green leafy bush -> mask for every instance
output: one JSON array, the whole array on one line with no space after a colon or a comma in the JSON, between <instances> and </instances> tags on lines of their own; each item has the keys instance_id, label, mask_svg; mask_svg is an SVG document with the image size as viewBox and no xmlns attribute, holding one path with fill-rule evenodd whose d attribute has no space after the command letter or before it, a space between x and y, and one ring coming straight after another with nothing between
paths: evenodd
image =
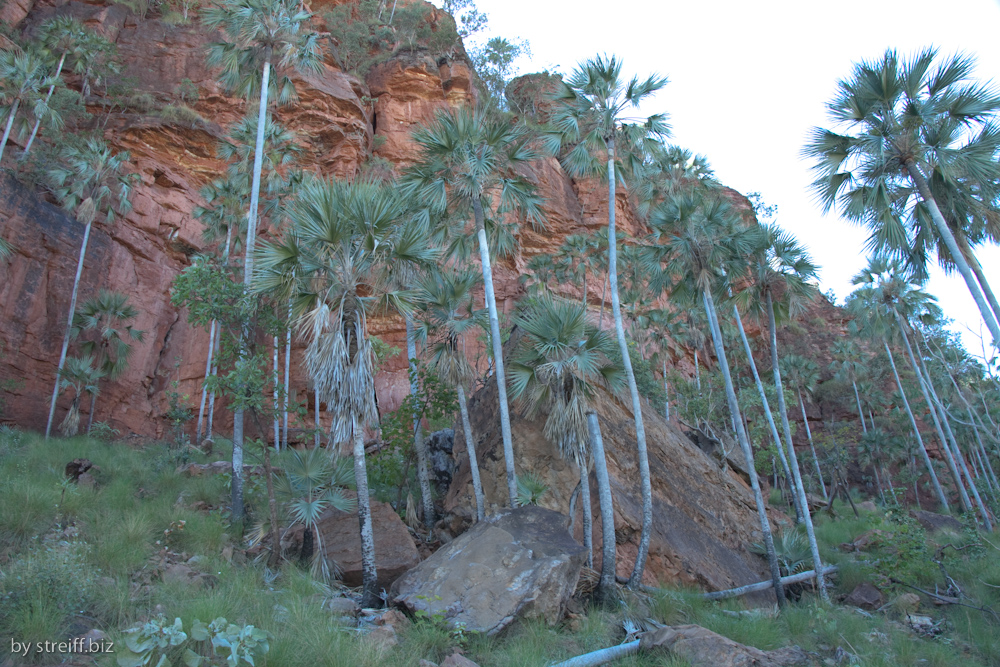
<instances>
[{"instance_id":1,"label":"green leafy bush","mask_svg":"<svg viewBox=\"0 0 1000 667\"><path fill-rule=\"evenodd\" d=\"M153 657L160 656L155 667L166 667L172 664L168 656L181 659L185 667L198 667L221 664L215 660L220 649L226 654L225 663L229 667L237 667L241 662L254 666L256 658L268 653L270 633L250 625L241 626L229 623L225 618L219 617L207 625L195 618L188 633L184 632L182 619L176 617L171 624L161 615L145 623L125 630L125 648L118 651L117 662L120 667L142 667L151 663Z\"/></svg>"}]
</instances>

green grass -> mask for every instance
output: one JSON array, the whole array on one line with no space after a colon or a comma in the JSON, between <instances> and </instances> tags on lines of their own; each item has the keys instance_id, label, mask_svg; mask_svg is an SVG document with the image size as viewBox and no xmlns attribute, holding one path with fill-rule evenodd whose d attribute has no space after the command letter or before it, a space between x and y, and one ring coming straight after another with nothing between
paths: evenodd
<instances>
[{"instance_id":1,"label":"green grass","mask_svg":"<svg viewBox=\"0 0 1000 667\"><path fill-rule=\"evenodd\" d=\"M925 596L919 612L946 621L947 633L936 639L916 638L892 611L867 617L843 606L821 604L810 591L779 615L748 610L743 600L707 603L697 590L669 589L650 596L630 594L622 605L590 609L580 618L553 628L536 621L517 622L497 638L458 633L432 620L418 620L400 633L400 644L390 648L360 635L321 607L328 590L297 565L283 565L275 576L259 564L230 562L222 555L227 546L238 547L238 531L227 525L225 476L191 478L175 474L176 466L189 458L158 444L140 448L80 438L44 441L36 436L0 432L0 636L32 642L65 639L97 626L119 642L125 629L162 613L169 620L179 616L188 628L196 618L207 622L221 616L239 624L250 624L273 633L269 652L257 665L319 667L416 667L421 659L439 662L461 643L467 656L483 667L538 667L622 642L624 617L649 618L664 624L698 624L740 642L766 650L794 644L828 659L838 647L857 655L862 666L914 665L1000 665L1000 621L980 611L957 606L934 607ZM832 595L842 595L877 575L879 559L894 557L919 578L912 583L930 588L943 582L938 568L927 560L941 544L930 538L921 553L892 554L892 540L859 557L839 551L839 545L874 527L891 532L900 525L878 511L855 518L849 507L836 504L836 519L817 513L816 530L825 561L840 565ZM943 563L969 600L1000 610L1000 549L965 532L952 542L962 550L947 549ZM149 577L152 562L164 547L199 558L198 569L214 576L214 586L203 588L184 582L172 583ZM64 465L74 458L88 458L98 466L96 490L62 483ZM687 663L660 655L635 654L614 664L629 667L684 667ZM226 446L218 447L211 460L228 457ZM263 505L259 489L251 492L251 504ZM214 509L208 512L191 509L199 501ZM100 664L115 665L114 656L105 656ZM907 589L888 589L890 597Z\"/></svg>"}]
</instances>

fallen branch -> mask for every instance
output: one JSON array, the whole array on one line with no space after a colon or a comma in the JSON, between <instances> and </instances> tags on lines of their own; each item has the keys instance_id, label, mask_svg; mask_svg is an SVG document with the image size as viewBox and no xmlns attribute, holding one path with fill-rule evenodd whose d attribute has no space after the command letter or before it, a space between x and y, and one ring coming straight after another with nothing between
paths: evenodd
<instances>
[{"instance_id":1,"label":"fallen branch","mask_svg":"<svg viewBox=\"0 0 1000 667\"><path fill-rule=\"evenodd\" d=\"M736 588L720 591L704 593L702 597L709 600L718 600L745 595L749 593L766 590L772 587L773 582L770 580L760 582ZM804 582L816 576L815 570L810 570L802 573L781 578L781 584L786 585ZM838 566L826 566L823 570L824 575L838 571Z\"/></svg>"},{"instance_id":2,"label":"fallen branch","mask_svg":"<svg viewBox=\"0 0 1000 667\"><path fill-rule=\"evenodd\" d=\"M552 667L595 667L639 651L640 645L640 641L636 640L624 644L599 650L578 656L565 661L554 664Z\"/></svg>"},{"instance_id":3,"label":"fallen branch","mask_svg":"<svg viewBox=\"0 0 1000 667\"><path fill-rule=\"evenodd\" d=\"M889 578L892 583L898 584L924 594L948 604L965 607L982 612L982 613L991 615L1000 624L1000 616L991 608L984 605L977 607L963 602L956 598L941 595L929 591L906 583L900 580L893 578Z\"/></svg>"}]
</instances>

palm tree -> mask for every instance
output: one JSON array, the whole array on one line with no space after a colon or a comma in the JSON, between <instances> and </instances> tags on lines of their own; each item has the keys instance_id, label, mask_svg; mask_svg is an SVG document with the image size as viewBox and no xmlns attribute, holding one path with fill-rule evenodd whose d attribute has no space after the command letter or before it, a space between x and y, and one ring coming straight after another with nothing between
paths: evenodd
<instances>
[{"instance_id":1,"label":"palm tree","mask_svg":"<svg viewBox=\"0 0 1000 667\"><path fill-rule=\"evenodd\" d=\"M70 300L69 311L63 343L57 368L57 377L51 399L46 429L46 439L50 435L59 389L59 378L66 360L66 356L71 335L80 279L92 224L101 217L107 225L113 223L116 217L126 215L131 209L130 197L139 178L138 174L123 173L131 157L127 151L114 154L101 138L89 138L79 146L70 144L63 149L61 162L48 172L54 194L65 209L75 212L75 217L85 228Z\"/></svg>"},{"instance_id":2,"label":"palm tree","mask_svg":"<svg viewBox=\"0 0 1000 667\"><path fill-rule=\"evenodd\" d=\"M0 102L5 108L7 120L0 142L0 158L1 160L15 119L22 104L27 105L40 100L40 91L46 87L55 84L55 78L48 76L48 66L44 57L33 51L26 51L19 49L0 50Z\"/></svg>"},{"instance_id":3,"label":"palm tree","mask_svg":"<svg viewBox=\"0 0 1000 667\"><path fill-rule=\"evenodd\" d=\"M74 357L67 359L65 365L60 374L60 388L73 387L74 391L74 397L70 408L60 426L60 433L65 437L72 437L78 434L80 401L84 393L89 393L93 398L99 391L99 381L103 376L103 372L94 366L94 358L88 355L81 357Z\"/></svg>"},{"instance_id":4,"label":"palm tree","mask_svg":"<svg viewBox=\"0 0 1000 667\"><path fill-rule=\"evenodd\" d=\"M50 85L43 102L43 109L47 110L49 102L54 92L56 83L59 79L68 57L73 65L83 55L82 51L94 44L93 38L88 38L88 32L78 20L67 15L61 15L48 20L41 25L37 37L38 42L50 57L58 57L58 63ZM20 159L24 160L27 156L39 130L42 120L42 114L36 114L35 122Z\"/></svg>"},{"instance_id":5,"label":"palm tree","mask_svg":"<svg viewBox=\"0 0 1000 667\"><path fill-rule=\"evenodd\" d=\"M810 396L815 390L820 378L818 365L811 360L799 355L787 355L781 362L783 376L796 391L799 401L803 422L824 501L828 499L828 495L811 432L805 406L803 392Z\"/></svg>"},{"instance_id":6,"label":"palm tree","mask_svg":"<svg viewBox=\"0 0 1000 667\"><path fill-rule=\"evenodd\" d=\"M850 325L852 332L881 340L892 370L903 407L908 417L917 445L929 474L937 496L944 510L948 511L949 505L923 442L921 434L908 400L889 343L892 329L891 314L886 308L886 298L876 281L885 271L885 265L874 261L872 266L861 272L856 278L861 285L848 297L846 308L855 318Z\"/></svg>"},{"instance_id":7,"label":"palm tree","mask_svg":"<svg viewBox=\"0 0 1000 667\"><path fill-rule=\"evenodd\" d=\"M86 331L97 330L100 340L83 342L79 347L82 354L93 357L97 369L106 377L113 381L119 379L127 369L133 342L143 342L145 332L134 328L131 322L139 316L138 310L129 303L127 295L102 289L98 296L85 301L74 317L72 334L74 338ZM88 436L93 423L96 393L91 395L91 403L87 429Z\"/></svg>"},{"instance_id":8,"label":"palm tree","mask_svg":"<svg viewBox=\"0 0 1000 667\"><path fill-rule=\"evenodd\" d=\"M828 106L831 119L846 130L843 134L816 127L803 153L816 160L814 188L826 211L838 203L845 217L871 227L870 248L907 255L913 231L905 229L899 215L921 205L967 285L995 342L1000 341L1000 324L987 303L973 273L927 181L932 172L965 193L981 187L985 202L996 196L995 184L1000 177L1000 167L994 158L1000 145L1000 130L992 121L1000 105L1000 97L991 89L969 79L975 60L955 54L934 68L936 49L926 49L905 62L891 49L879 61L856 63L851 78L839 81L837 94Z\"/></svg>"},{"instance_id":9,"label":"palm tree","mask_svg":"<svg viewBox=\"0 0 1000 667\"><path fill-rule=\"evenodd\" d=\"M274 87L278 103L285 104L294 98L294 87L287 76L270 78L271 64L316 72L321 71L316 34L301 32L302 25L312 16L291 0L224 0L222 4L214 4L203 11L203 21L209 30L222 30L230 41L210 45L208 61L211 66L222 66L220 79L225 89L249 99L259 97L246 246L244 262L244 284L248 290L252 280L257 228L258 207L269 95ZM243 453L243 409L234 410L233 455L233 519L237 521L243 517L242 485ZM244 330L241 345L241 357L245 356L245 347L249 332ZM261 72L260 80L255 77L258 68Z\"/></svg>"},{"instance_id":10,"label":"palm tree","mask_svg":"<svg viewBox=\"0 0 1000 667\"><path fill-rule=\"evenodd\" d=\"M573 457L579 466L584 528L584 545L588 552L587 566L592 566L592 524L589 473L590 445L602 447L600 452L593 452L598 467L604 459L602 441L590 437L588 419L597 381L617 393L622 383L621 371L608 358L616 349L611 339L586 321L586 310L583 305L554 299L549 294L530 301L515 321L525 334L512 358L510 369L512 393L531 417L544 407L548 412L543 432L546 438L557 446L563 457ZM603 521L610 517L609 523L602 523L603 546L602 580L613 579L615 566L614 543L615 536L610 485L605 483L607 474L605 461L604 472L598 471L599 499Z\"/></svg>"},{"instance_id":11,"label":"palm tree","mask_svg":"<svg viewBox=\"0 0 1000 667\"><path fill-rule=\"evenodd\" d=\"M484 325L485 311L473 308L472 291L482 278L470 270L462 272L430 272L420 281L421 295L420 302L432 335L437 333L436 340L431 348L431 367L443 381L456 387L463 429L472 478L476 507L477 522L485 519L485 501L466 398L465 386L474 380L476 373L465 355L464 336L473 329Z\"/></svg>"},{"instance_id":12,"label":"palm tree","mask_svg":"<svg viewBox=\"0 0 1000 667\"><path fill-rule=\"evenodd\" d=\"M363 605L370 606L377 601L377 579L364 443L364 427L378 422L374 388L374 351L366 329L369 312L411 312L415 295L414 290L392 289L391 263L404 261L418 263L432 262L438 254L428 248L426 229L411 222L404 224L407 205L402 195L389 184L367 181L346 182L307 179L289 211L293 242L264 245L260 253L261 265L255 278L255 291L264 292L285 288L289 276L293 276L293 302L302 332L308 343L305 353L306 368L318 392L332 414L331 443L352 441L361 537L363 576Z\"/></svg>"},{"instance_id":13,"label":"palm tree","mask_svg":"<svg viewBox=\"0 0 1000 667\"><path fill-rule=\"evenodd\" d=\"M605 175L608 180L608 279L617 336L631 398L636 431L643 504L643 515L640 542L634 567L628 585L633 588L641 584L650 542L652 526L652 494L645 431L643 424L640 399L629 355L619 299L617 260L617 236L615 222L616 200L616 159L636 160L627 150L616 155L616 141L620 139L624 145L638 148L670 133L664 115L656 114L643 119L632 118L626 115L629 110L637 110L642 103L666 85L666 78L653 75L641 82L636 76L627 82L621 76L622 62L614 57L598 56L580 65L564 82L557 92L551 120L557 132L550 135L551 148L558 149L563 145L573 145L560 160L572 177ZM600 163L600 156L606 157L606 166Z\"/></svg>"},{"instance_id":14,"label":"palm tree","mask_svg":"<svg viewBox=\"0 0 1000 667\"><path fill-rule=\"evenodd\" d=\"M830 365L830 369L835 372L836 377L846 382L850 382L855 394L859 418L862 427L863 433L867 434L868 430L863 413L860 393L858 389L858 381L864 374L865 367L860 349L855 341L846 339L835 343L831 349L834 360Z\"/></svg>"},{"instance_id":15,"label":"palm tree","mask_svg":"<svg viewBox=\"0 0 1000 667\"><path fill-rule=\"evenodd\" d=\"M650 215L654 241L659 242L650 253L662 273L652 281L654 286L662 286L669 280L678 280L673 290L674 297L682 299L698 295L704 307L726 391L728 406L744 458L756 504L778 606L784 606L785 596L766 507L756 471L751 447L741 415L722 336L713 294L725 267L740 263L753 247L752 230L747 231L720 192L705 188L671 196L659 205Z\"/></svg>"},{"instance_id":16,"label":"palm tree","mask_svg":"<svg viewBox=\"0 0 1000 667\"><path fill-rule=\"evenodd\" d=\"M491 250L487 235L487 225L500 228L504 216L510 212L521 213L532 225L541 225L542 215L533 186L516 170L537 159L540 155L531 145L530 136L524 126L490 113L485 108L438 111L432 124L416 130L413 137L419 148L418 161L404 176L404 187L407 193L439 215L447 213L454 217L467 216L471 207L481 263L498 389L500 416L509 499L512 507L517 506L517 487L504 366L501 334L492 277Z\"/></svg>"}]
</instances>

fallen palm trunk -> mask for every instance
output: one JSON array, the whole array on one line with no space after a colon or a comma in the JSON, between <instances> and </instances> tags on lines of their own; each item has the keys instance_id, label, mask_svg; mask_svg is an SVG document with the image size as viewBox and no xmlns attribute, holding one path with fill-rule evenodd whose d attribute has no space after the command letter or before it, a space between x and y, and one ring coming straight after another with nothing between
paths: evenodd
<instances>
[{"instance_id":1,"label":"fallen palm trunk","mask_svg":"<svg viewBox=\"0 0 1000 667\"><path fill-rule=\"evenodd\" d=\"M554 665L551 667L595 667L639 651L640 647L640 641L636 640L624 644L599 650L572 658Z\"/></svg>"},{"instance_id":2,"label":"fallen palm trunk","mask_svg":"<svg viewBox=\"0 0 1000 667\"><path fill-rule=\"evenodd\" d=\"M772 585L772 581L768 580L736 588L720 591L704 593L703 598L710 600L718 600L741 596L750 593L769 589ZM800 583L816 577L815 570L810 570L802 573L781 578L782 585ZM828 566L823 568L823 574L826 575L837 571L837 566Z\"/></svg>"}]
</instances>

